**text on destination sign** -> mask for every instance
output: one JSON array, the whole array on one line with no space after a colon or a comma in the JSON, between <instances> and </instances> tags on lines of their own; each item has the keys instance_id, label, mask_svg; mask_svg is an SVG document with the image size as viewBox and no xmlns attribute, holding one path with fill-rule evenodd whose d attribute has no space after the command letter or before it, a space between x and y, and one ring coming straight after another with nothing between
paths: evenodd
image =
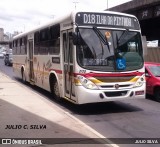
<instances>
[{"instance_id":1,"label":"text on destination sign","mask_svg":"<svg viewBox=\"0 0 160 147\"><path fill-rule=\"evenodd\" d=\"M104 26L114 27L123 28L129 28L140 29L139 26L138 20L136 18L129 16L116 14L104 13L92 13L88 12L84 13L82 12L78 12L80 13L77 13L75 22L79 25L87 25Z\"/></svg>"},{"instance_id":2,"label":"text on destination sign","mask_svg":"<svg viewBox=\"0 0 160 147\"><path fill-rule=\"evenodd\" d=\"M126 26L131 27L132 25L132 23L131 18L127 17L119 16L110 16L102 15L88 14L84 14L83 19L83 23L86 24L100 24L107 25L122 26Z\"/></svg>"}]
</instances>

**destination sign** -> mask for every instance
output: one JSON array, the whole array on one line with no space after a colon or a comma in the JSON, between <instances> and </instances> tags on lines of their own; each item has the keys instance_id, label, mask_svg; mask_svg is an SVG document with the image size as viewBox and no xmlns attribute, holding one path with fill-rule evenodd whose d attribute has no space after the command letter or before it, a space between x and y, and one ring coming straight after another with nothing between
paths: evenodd
<instances>
[{"instance_id":1,"label":"destination sign","mask_svg":"<svg viewBox=\"0 0 160 147\"><path fill-rule=\"evenodd\" d=\"M102 13L89 13L79 12L81 13L77 13L76 18L76 23L79 25L86 25L107 26L111 27L126 28L135 29L139 29L139 25L137 19L131 17L119 15L114 14Z\"/></svg>"}]
</instances>

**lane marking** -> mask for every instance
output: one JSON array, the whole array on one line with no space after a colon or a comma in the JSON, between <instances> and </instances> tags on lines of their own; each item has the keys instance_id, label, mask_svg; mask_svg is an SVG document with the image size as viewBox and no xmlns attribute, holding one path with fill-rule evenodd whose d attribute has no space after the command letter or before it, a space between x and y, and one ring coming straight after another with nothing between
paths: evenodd
<instances>
[{"instance_id":1,"label":"lane marking","mask_svg":"<svg viewBox=\"0 0 160 147\"><path fill-rule=\"evenodd\" d=\"M83 122L69 113L69 112L63 110L66 115L67 115L78 122L79 123L89 130L100 138L105 139L103 140L107 143L105 144L108 145L112 147L120 147L118 145L114 143L110 140L108 139L104 136L89 126L87 125Z\"/></svg>"}]
</instances>

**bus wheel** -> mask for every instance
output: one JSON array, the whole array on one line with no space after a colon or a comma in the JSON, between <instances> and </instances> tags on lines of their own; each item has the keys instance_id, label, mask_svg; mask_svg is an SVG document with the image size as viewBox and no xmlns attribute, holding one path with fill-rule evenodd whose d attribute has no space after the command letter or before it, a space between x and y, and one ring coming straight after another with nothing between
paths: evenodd
<instances>
[{"instance_id":1,"label":"bus wheel","mask_svg":"<svg viewBox=\"0 0 160 147\"><path fill-rule=\"evenodd\" d=\"M156 100L156 101L160 102L160 88L156 88L155 92L153 93L155 93L154 96Z\"/></svg>"},{"instance_id":2,"label":"bus wheel","mask_svg":"<svg viewBox=\"0 0 160 147\"><path fill-rule=\"evenodd\" d=\"M55 99L59 102L61 101L61 99L59 89L57 80L53 81L55 80L51 80L51 91Z\"/></svg>"},{"instance_id":3,"label":"bus wheel","mask_svg":"<svg viewBox=\"0 0 160 147\"><path fill-rule=\"evenodd\" d=\"M25 74L24 73L24 69L22 67L21 74L22 78L22 82L25 83L26 81Z\"/></svg>"}]
</instances>

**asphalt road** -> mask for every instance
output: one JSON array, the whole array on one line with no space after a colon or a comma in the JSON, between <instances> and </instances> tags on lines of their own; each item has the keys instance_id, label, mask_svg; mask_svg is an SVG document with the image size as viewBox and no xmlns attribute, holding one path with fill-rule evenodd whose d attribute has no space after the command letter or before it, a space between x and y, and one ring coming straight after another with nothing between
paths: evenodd
<instances>
[{"instance_id":1,"label":"asphalt road","mask_svg":"<svg viewBox=\"0 0 160 147\"><path fill-rule=\"evenodd\" d=\"M58 103L52 98L51 94L35 86L32 86L28 84L26 86L33 90L37 91L40 94L45 98L51 101L71 115L72 115L80 120L107 138L147 138L151 139L152 138L157 138L157 140L160 136L160 129L159 125L160 121L160 103L154 101L150 99L132 100L113 102L94 104L87 104L80 106L78 106L66 101L65 100L60 103ZM12 67L6 66L4 64L2 59L0 59L0 71L6 74L12 78L19 82L22 82L14 77ZM123 144L118 145L123 147L128 146L128 145ZM140 146L152 146L149 144L144 144ZM130 146L137 146L135 145L129 145ZM153 145L156 146L160 146L158 145Z\"/></svg>"},{"instance_id":2,"label":"asphalt road","mask_svg":"<svg viewBox=\"0 0 160 147\"><path fill-rule=\"evenodd\" d=\"M4 63L4 59L0 59L0 71L4 73L13 79L14 79L15 76L14 75L12 68L12 66L5 66Z\"/></svg>"}]
</instances>

